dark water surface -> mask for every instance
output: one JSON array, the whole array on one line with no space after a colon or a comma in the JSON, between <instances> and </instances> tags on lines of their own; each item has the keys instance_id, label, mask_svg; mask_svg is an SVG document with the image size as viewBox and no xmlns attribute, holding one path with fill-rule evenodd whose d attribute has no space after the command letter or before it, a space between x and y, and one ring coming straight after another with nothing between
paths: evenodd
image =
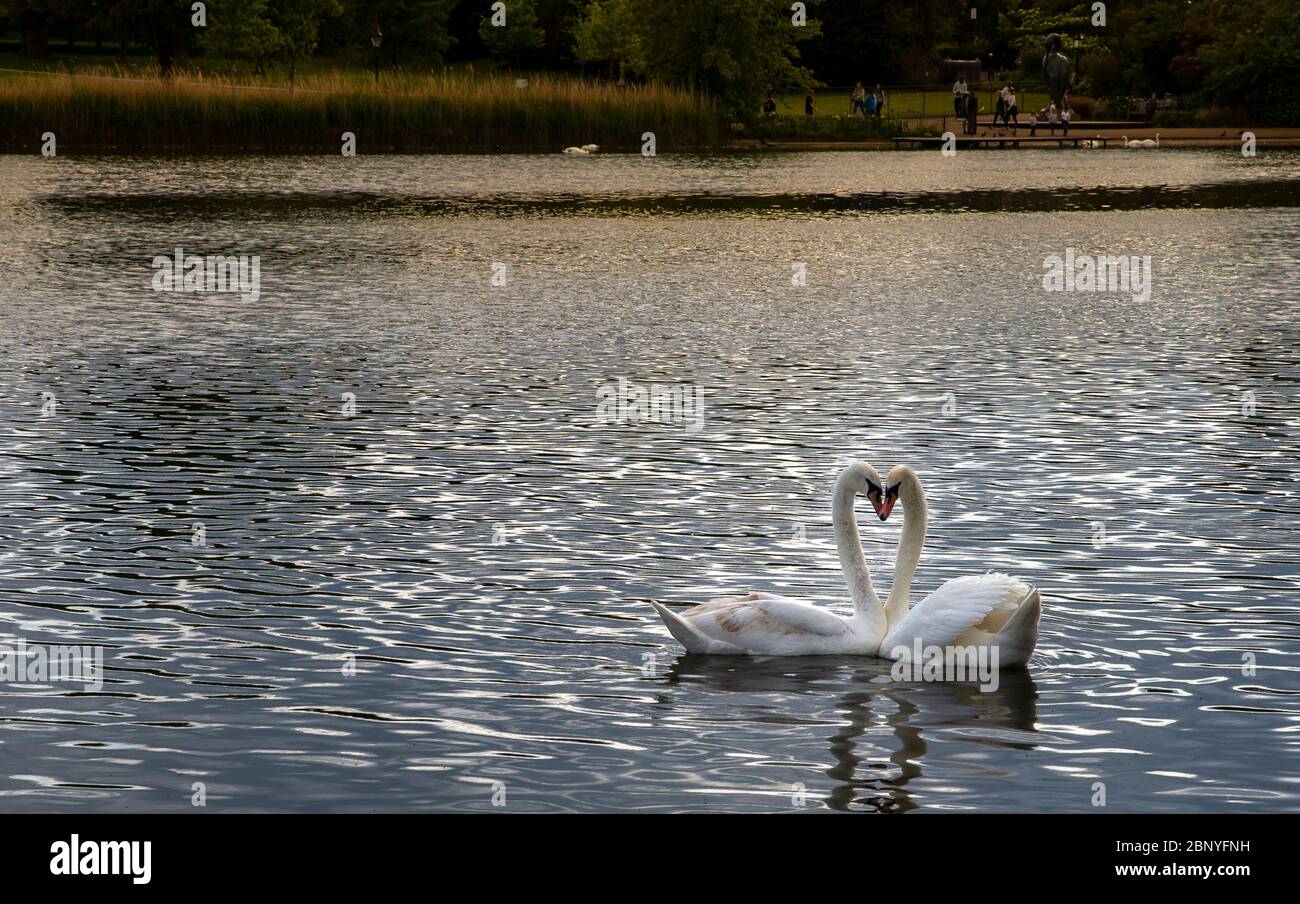
<instances>
[{"instance_id":1,"label":"dark water surface","mask_svg":"<svg viewBox=\"0 0 1300 904\"><path fill-rule=\"evenodd\" d=\"M1109 811L1300 811L1300 507L1295 491L1300 420L1300 155L1170 151L855 153L716 157L0 158L0 643L103 645L105 686L0 683L0 810L192 810L193 782L204 782L209 810L491 810L495 787L512 810L1090 810L1103 782ZM687 604L732 591L769 590L848 609L829 526L829 488L840 466L855 459L916 467L930 495L931 537L916 581L921 594L957 575L1005 569L1040 586L1046 606L1033 666L984 694L973 684L895 683L876 660L688 658L670 639L647 601ZM190 253L260 255L261 295L153 292L151 260L179 246ZM1152 297L1043 291L1043 259L1066 252L1151 256ZM619 380L700 388L704 425L602 423L596 389ZM887 588L901 519L861 524L876 581Z\"/></svg>"}]
</instances>

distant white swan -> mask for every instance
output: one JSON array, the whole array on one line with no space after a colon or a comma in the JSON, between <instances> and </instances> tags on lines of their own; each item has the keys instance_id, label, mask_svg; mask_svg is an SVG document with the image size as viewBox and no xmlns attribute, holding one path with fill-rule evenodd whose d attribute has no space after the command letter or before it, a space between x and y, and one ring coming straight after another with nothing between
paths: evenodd
<instances>
[{"instance_id":1,"label":"distant white swan","mask_svg":"<svg viewBox=\"0 0 1300 904\"><path fill-rule=\"evenodd\" d=\"M568 156L587 156L591 153L583 147L570 146L565 148L562 152L563 155Z\"/></svg>"},{"instance_id":2,"label":"distant white swan","mask_svg":"<svg viewBox=\"0 0 1300 904\"><path fill-rule=\"evenodd\" d=\"M884 608L889 627L879 655L892 659L912 658L918 639L921 647L996 646L998 668L1025 665L1035 646L1042 602L1036 589L1017 578L998 573L961 577L946 582L908 612L908 593L923 548L927 527L926 499L917 476L908 466L897 466L887 476L882 518L887 518L896 502L901 501L905 512L905 522L896 560L895 578Z\"/></svg>"},{"instance_id":3,"label":"distant white swan","mask_svg":"<svg viewBox=\"0 0 1300 904\"><path fill-rule=\"evenodd\" d=\"M1159 134L1158 132L1155 139L1129 140L1126 135L1122 137L1126 147L1130 149L1159 148Z\"/></svg>"},{"instance_id":4,"label":"distant white swan","mask_svg":"<svg viewBox=\"0 0 1300 904\"><path fill-rule=\"evenodd\" d=\"M594 154L599 150L599 146L595 144L586 144L580 147L589 154Z\"/></svg>"},{"instance_id":5,"label":"distant white swan","mask_svg":"<svg viewBox=\"0 0 1300 904\"><path fill-rule=\"evenodd\" d=\"M865 494L878 514L882 513L883 491L879 474L868 464L859 462L843 470L833 489L832 515L839 561L853 601L854 615L845 618L826 609L771 594L759 593L716 599L679 614L662 605L651 602L673 636L691 653L775 655L805 655L828 654L877 655L887 627L885 612L872 585L854 514L855 497Z\"/></svg>"}]
</instances>

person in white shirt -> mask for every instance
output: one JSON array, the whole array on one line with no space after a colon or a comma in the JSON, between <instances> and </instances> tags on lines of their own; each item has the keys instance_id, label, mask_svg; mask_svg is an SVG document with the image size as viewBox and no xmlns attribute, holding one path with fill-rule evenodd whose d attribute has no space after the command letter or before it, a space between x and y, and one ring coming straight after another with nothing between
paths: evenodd
<instances>
[{"instance_id":1,"label":"person in white shirt","mask_svg":"<svg viewBox=\"0 0 1300 904\"><path fill-rule=\"evenodd\" d=\"M1060 118L1057 108L1053 102L1048 109L1047 116L1050 132L1053 136L1055 133L1055 127L1058 123Z\"/></svg>"},{"instance_id":2,"label":"person in white shirt","mask_svg":"<svg viewBox=\"0 0 1300 904\"><path fill-rule=\"evenodd\" d=\"M1072 115L1070 108L1067 107L1061 111L1060 117L1063 130L1063 136L1068 136L1068 133Z\"/></svg>"},{"instance_id":3,"label":"person in white shirt","mask_svg":"<svg viewBox=\"0 0 1300 904\"><path fill-rule=\"evenodd\" d=\"M1004 121L1009 121L1014 131L1018 128L1018 113L1017 102L1014 87L1008 85L1007 92L1007 102L1006 113L1004 117Z\"/></svg>"},{"instance_id":4,"label":"person in white shirt","mask_svg":"<svg viewBox=\"0 0 1300 904\"><path fill-rule=\"evenodd\" d=\"M965 112L965 99L968 92L968 88L964 78L959 76L959 79L954 83L953 88L954 110L955 115L960 116Z\"/></svg>"}]
</instances>

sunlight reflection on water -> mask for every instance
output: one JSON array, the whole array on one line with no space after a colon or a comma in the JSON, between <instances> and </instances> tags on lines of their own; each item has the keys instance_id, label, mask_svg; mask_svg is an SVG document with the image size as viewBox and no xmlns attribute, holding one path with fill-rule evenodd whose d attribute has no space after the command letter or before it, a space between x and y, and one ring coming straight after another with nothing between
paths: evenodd
<instances>
[{"instance_id":1,"label":"sunlight reflection on water","mask_svg":"<svg viewBox=\"0 0 1300 904\"><path fill-rule=\"evenodd\" d=\"M975 154L939 176L925 153L635 158L327 158L0 160L0 215L6 224L0 466L0 639L105 645L105 690L8 684L0 729L0 809L189 809L192 782L205 782L211 808L248 810L491 809L494 783L504 783L509 809L772 810L1092 810L1093 783L1105 782L1110 810L1296 810L1300 567L1296 466L1300 320L1295 302L1298 156L1170 152L1140 162L1122 153ZM956 575L1006 569L1042 587L1046 611L1032 668L986 695L965 684L892 684L885 663L837 658L741 660L681 656L650 608L755 588L845 607L829 522L829 488L839 467L854 459L914 465L931 495L931 535L917 580L922 593ZM261 255L262 299L150 292L150 259L173 250ZM705 427L605 425L596 418L596 387L619 378L702 387ZM1042 291L1043 258L1065 250L1153 257L1152 300ZM887 587L900 521L862 523L869 562ZM1097 192L1174 199L1096 210ZM791 287L791 263L806 265L807 286ZM40 416L44 392L59 400L55 416ZM507 285L491 286L494 262L506 264ZM191 546L193 523L205 525L207 546ZM1041 209L1054 190L1069 214ZM1220 198L1198 211L1176 198ZM858 204L818 203L842 191Z\"/></svg>"}]
</instances>

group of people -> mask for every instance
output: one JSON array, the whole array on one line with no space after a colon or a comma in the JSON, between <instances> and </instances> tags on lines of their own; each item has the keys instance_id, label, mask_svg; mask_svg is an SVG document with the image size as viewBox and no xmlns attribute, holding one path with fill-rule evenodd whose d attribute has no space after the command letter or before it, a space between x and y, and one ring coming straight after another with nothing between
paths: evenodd
<instances>
[{"instance_id":1,"label":"group of people","mask_svg":"<svg viewBox=\"0 0 1300 904\"><path fill-rule=\"evenodd\" d=\"M1069 91L1065 92L1061 109L1053 103L1039 111L1031 112L1028 123L1031 136L1035 136L1039 124L1046 124L1053 136L1058 125L1063 129L1063 135L1068 135L1072 117ZM953 86L954 112L963 123L963 134L974 135L977 131L977 116L979 104L976 94L970 91L964 77L959 77ZM1016 131L1020 125L1017 96L1014 86L1007 85L999 88L991 125L996 128L1001 120L1003 126Z\"/></svg>"},{"instance_id":2,"label":"group of people","mask_svg":"<svg viewBox=\"0 0 1300 904\"><path fill-rule=\"evenodd\" d=\"M1031 138L1036 135L1036 130L1041 122L1046 122L1051 134L1055 135L1055 128L1059 125L1062 129L1062 135L1068 136L1070 126L1073 114L1069 104L1069 93L1066 92L1062 108L1058 109L1054 102L1040 111L1031 113L1029 122Z\"/></svg>"},{"instance_id":3,"label":"group of people","mask_svg":"<svg viewBox=\"0 0 1300 904\"><path fill-rule=\"evenodd\" d=\"M1152 92L1151 96L1143 103L1143 111L1148 118L1153 117L1157 111L1176 108L1176 102L1172 95L1166 91L1163 99L1159 98L1156 92Z\"/></svg>"},{"instance_id":4,"label":"group of people","mask_svg":"<svg viewBox=\"0 0 1300 904\"><path fill-rule=\"evenodd\" d=\"M866 89L861 81L858 81L850 95L850 114L855 115L860 111L864 117L871 116L879 118L882 114L885 103L885 95L879 82L873 90Z\"/></svg>"},{"instance_id":5,"label":"group of people","mask_svg":"<svg viewBox=\"0 0 1300 904\"><path fill-rule=\"evenodd\" d=\"M850 115L856 115L860 112L865 117L873 116L877 118L881 117L885 103L885 96L881 85L877 84L873 90L867 89L860 80L855 86L850 96ZM769 91L763 104L762 111L765 117L776 117L778 108L774 91ZM810 117L816 117L816 90L809 86L805 99L805 114Z\"/></svg>"},{"instance_id":6,"label":"group of people","mask_svg":"<svg viewBox=\"0 0 1300 904\"><path fill-rule=\"evenodd\" d=\"M1007 84L998 90L992 125L996 127L1000 117L1004 126L1010 127L1014 130L1019 126L1017 100L1014 87Z\"/></svg>"},{"instance_id":7,"label":"group of people","mask_svg":"<svg viewBox=\"0 0 1300 904\"><path fill-rule=\"evenodd\" d=\"M1000 118L1005 126L1018 128L1018 105L1014 86L1006 85L998 89L992 125L996 127ZM970 90L964 78L960 76L953 86L954 111L957 116L970 122L978 108L978 100Z\"/></svg>"}]
</instances>

